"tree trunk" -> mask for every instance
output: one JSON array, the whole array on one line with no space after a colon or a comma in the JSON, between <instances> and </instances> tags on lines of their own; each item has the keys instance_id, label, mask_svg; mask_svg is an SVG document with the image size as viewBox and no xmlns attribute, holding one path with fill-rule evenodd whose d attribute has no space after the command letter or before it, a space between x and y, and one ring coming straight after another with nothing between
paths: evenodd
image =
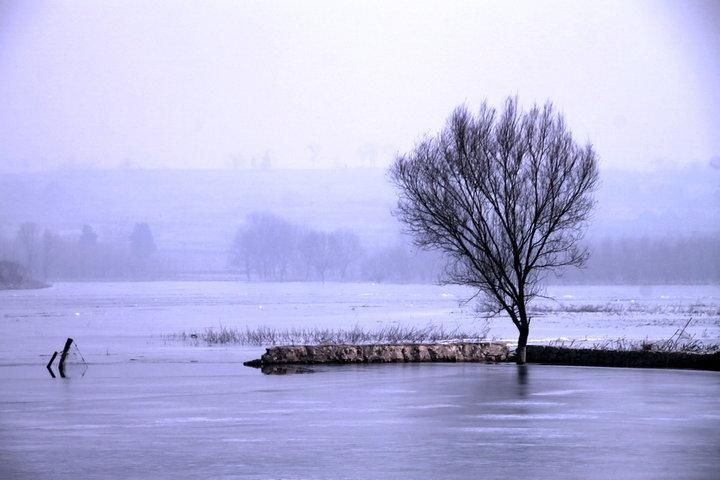
<instances>
[{"instance_id":1,"label":"tree trunk","mask_svg":"<svg viewBox=\"0 0 720 480\"><path fill-rule=\"evenodd\" d=\"M516 363L519 365L524 365L526 362L526 351L527 341L529 333L529 327L527 324L523 324L519 329L519 333L518 346L516 352Z\"/></svg>"}]
</instances>

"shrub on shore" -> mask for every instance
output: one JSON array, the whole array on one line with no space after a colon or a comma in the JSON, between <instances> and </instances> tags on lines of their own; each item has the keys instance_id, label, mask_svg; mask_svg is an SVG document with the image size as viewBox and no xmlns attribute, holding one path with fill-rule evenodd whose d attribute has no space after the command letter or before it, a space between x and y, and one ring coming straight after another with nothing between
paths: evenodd
<instances>
[{"instance_id":1,"label":"shrub on shore","mask_svg":"<svg viewBox=\"0 0 720 480\"><path fill-rule=\"evenodd\" d=\"M0 262L0 290L29 289L45 288L49 286L42 282L32 279L24 268L20 265L14 262L2 260Z\"/></svg>"}]
</instances>

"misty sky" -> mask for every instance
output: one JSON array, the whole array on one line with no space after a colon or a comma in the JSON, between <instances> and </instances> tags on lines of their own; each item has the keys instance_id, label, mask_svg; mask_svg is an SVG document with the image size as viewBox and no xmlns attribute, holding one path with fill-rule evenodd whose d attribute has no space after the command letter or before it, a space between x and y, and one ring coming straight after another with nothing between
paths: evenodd
<instances>
[{"instance_id":1,"label":"misty sky","mask_svg":"<svg viewBox=\"0 0 720 480\"><path fill-rule=\"evenodd\" d=\"M258 165L267 157L275 167L387 166L395 151L408 149L423 133L437 131L455 105L466 102L473 110L484 97L497 104L508 95L518 95L523 104L550 99L563 111L578 140L594 142L604 167L651 169L659 164L720 163L720 3L714 1L518 2L306 2L276 1L216 2L82 1L28 2L0 0L0 171L37 170L72 165L203 168Z\"/></svg>"}]
</instances>

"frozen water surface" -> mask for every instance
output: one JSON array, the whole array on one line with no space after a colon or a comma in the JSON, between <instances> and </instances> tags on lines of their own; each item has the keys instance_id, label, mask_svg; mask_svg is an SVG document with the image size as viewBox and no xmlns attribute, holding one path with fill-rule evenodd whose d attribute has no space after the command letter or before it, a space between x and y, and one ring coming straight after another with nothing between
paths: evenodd
<instances>
[{"instance_id":1,"label":"frozen water surface","mask_svg":"<svg viewBox=\"0 0 720 480\"><path fill-rule=\"evenodd\" d=\"M167 344L162 335L184 332L201 331L209 327L271 326L276 328L311 327L349 328L357 324L369 329L394 324L425 326L430 323L451 329L459 325L466 330L482 330L485 322L474 314L472 304L462 305L461 301L472 296L472 290L454 286L329 283L161 282L109 283L59 283L46 290L0 291L0 318L10 335L0 337L0 361L36 360L36 356L61 347L66 336L76 337L84 354L114 356L125 359L148 352L153 356L164 355L181 346ZM557 300L540 299L535 305L530 340L538 342L561 338L598 340L607 338L666 339L693 317L688 332L705 341L720 341L720 288L716 286L551 286L546 293ZM518 337L515 328L507 318L499 317L491 321L490 337L513 341Z\"/></svg>"},{"instance_id":2,"label":"frozen water surface","mask_svg":"<svg viewBox=\"0 0 720 480\"><path fill-rule=\"evenodd\" d=\"M3 389L0 398L0 464L5 478L329 478L502 478L520 470L529 478L715 478L720 465L720 375L704 372L527 366L523 370L513 365L442 364L323 367L308 375L267 376L236 363L201 361L194 363L148 363L91 364L84 376L51 381L39 367L3 366Z\"/></svg>"},{"instance_id":3,"label":"frozen water surface","mask_svg":"<svg viewBox=\"0 0 720 480\"><path fill-rule=\"evenodd\" d=\"M210 326L335 326L439 323L469 327L476 321L469 308L457 304L469 291L451 287L353 284L249 284L225 282L158 282L130 284L60 284L44 291L0 292L0 320L3 324L0 351L0 478L329 478L495 478L521 475L530 478L717 478L720 462L720 376L715 372L554 367L531 365L522 369L512 365L439 364L324 367L305 375L267 376L240 363L261 354L261 348L191 346L163 340L162 334L203 329ZM662 338L683 324L692 309L697 335L718 338L718 287L655 287L649 288L553 287L558 302L545 302L535 323L536 337L578 336ZM52 380L43 366L52 350L60 349L66 336L74 336L90 367L69 369L70 378ZM504 318L492 325L491 335L514 337Z\"/></svg>"}]
</instances>

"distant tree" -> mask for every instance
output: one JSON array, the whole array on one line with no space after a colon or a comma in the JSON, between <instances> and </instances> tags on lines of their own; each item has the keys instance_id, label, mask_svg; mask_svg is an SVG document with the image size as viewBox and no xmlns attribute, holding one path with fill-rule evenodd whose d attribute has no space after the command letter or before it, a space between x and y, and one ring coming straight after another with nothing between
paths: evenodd
<instances>
[{"instance_id":1,"label":"distant tree","mask_svg":"<svg viewBox=\"0 0 720 480\"><path fill-rule=\"evenodd\" d=\"M4 260L0 260L0 290L11 289L40 288L47 287L44 283L34 280L24 268L19 264L15 262Z\"/></svg>"},{"instance_id":2,"label":"distant tree","mask_svg":"<svg viewBox=\"0 0 720 480\"><path fill-rule=\"evenodd\" d=\"M94 248L97 246L98 236L92 227L86 224L87 225L83 225L78 243L81 248L82 249L86 250Z\"/></svg>"},{"instance_id":3,"label":"distant tree","mask_svg":"<svg viewBox=\"0 0 720 480\"><path fill-rule=\"evenodd\" d=\"M353 232L346 230L336 230L329 235L329 245L330 255L332 260L331 264L335 268L340 279L343 280L346 278L348 270L351 264L359 260L363 253L359 238Z\"/></svg>"},{"instance_id":4,"label":"distant tree","mask_svg":"<svg viewBox=\"0 0 720 480\"><path fill-rule=\"evenodd\" d=\"M436 283L440 277L446 260L442 253L434 250L423 250L415 248L403 241L390 246L377 249L363 256L361 266L362 278L375 282L414 283Z\"/></svg>"},{"instance_id":5,"label":"distant tree","mask_svg":"<svg viewBox=\"0 0 720 480\"><path fill-rule=\"evenodd\" d=\"M147 223L141 222L143 223L136 223L129 238L131 243L131 251L134 257L138 259L145 260L149 258L157 249L151 229Z\"/></svg>"},{"instance_id":6,"label":"distant tree","mask_svg":"<svg viewBox=\"0 0 720 480\"><path fill-rule=\"evenodd\" d=\"M58 234L47 228L43 231L42 242L43 274L43 279L48 279L50 270L58 260L61 252L61 246L62 242Z\"/></svg>"},{"instance_id":7,"label":"distant tree","mask_svg":"<svg viewBox=\"0 0 720 480\"><path fill-rule=\"evenodd\" d=\"M90 225L86 224L82 226L81 233L76 246L73 249L74 264L72 268L83 278L94 278L101 275L103 271L102 261L107 260L107 256L103 255L100 250L98 243L98 235Z\"/></svg>"},{"instance_id":8,"label":"distant tree","mask_svg":"<svg viewBox=\"0 0 720 480\"><path fill-rule=\"evenodd\" d=\"M306 266L306 280L310 271L311 269L317 274L319 279L324 283L327 272L333 266L333 254L330 234L312 230L303 235L299 243L298 248Z\"/></svg>"},{"instance_id":9,"label":"distant tree","mask_svg":"<svg viewBox=\"0 0 720 480\"><path fill-rule=\"evenodd\" d=\"M9 243L3 234L3 229L0 223L0 260L5 260L3 259L11 258L10 252L10 248Z\"/></svg>"},{"instance_id":10,"label":"distant tree","mask_svg":"<svg viewBox=\"0 0 720 480\"><path fill-rule=\"evenodd\" d=\"M383 248L374 251L364 259L362 266L362 274L363 278L370 281L379 283L388 281L391 282L406 283L412 280L414 272L411 255L405 245L396 245Z\"/></svg>"},{"instance_id":11,"label":"distant tree","mask_svg":"<svg viewBox=\"0 0 720 480\"><path fill-rule=\"evenodd\" d=\"M296 255L298 239L298 228L294 225L279 217L269 213L263 212L248 215L245 224L238 229L231 250L231 264L244 269L248 280L253 274L263 280L284 280L288 276L293 259Z\"/></svg>"},{"instance_id":12,"label":"distant tree","mask_svg":"<svg viewBox=\"0 0 720 480\"><path fill-rule=\"evenodd\" d=\"M38 254L39 245L38 236L38 229L36 224L31 222L25 222L19 226L16 237L16 243L18 247L25 266L29 272L33 272Z\"/></svg>"},{"instance_id":13,"label":"distant tree","mask_svg":"<svg viewBox=\"0 0 720 480\"><path fill-rule=\"evenodd\" d=\"M396 213L420 247L441 249L452 259L447 273L449 282L471 286L484 296L492 311L507 313L519 332L517 360L520 365L526 361L526 347L531 319L528 313L528 303L538 295L546 272L583 264L589 253L578 245L594 204L592 195L598 182L597 157L590 143L584 146L576 144L561 115L555 113L550 102L541 108L534 105L527 113L521 110L516 99L509 98L500 113L484 103L475 117L464 107L457 108L449 118L445 127L436 137L423 139L407 154L398 156L389 172L400 196Z\"/></svg>"},{"instance_id":14,"label":"distant tree","mask_svg":"<svg viewBox=\"0 0 720 480\"><path fill-rule=\"evenodd\" d=\"M278 216L265 212L256 212L247 216L245 223L237 231L230 252L230 264L244 272L248 280L255 278L262 280L315 279L322 281L329 279L344 279L353 262L358 262L362 252L359 240L354 233L343 230L334 231L329 233L308 228L302 228Z\"/></svg>"},{"instance_id":15,"label":"distant tree","mask_svg":"<svg viewBox=\"0 0 720 480\"><path fill-rule=\"evenodd\" d=\"M241 269L245 274L247 280L250 280L255 268L255 259L253 254L256 249L255 245L256 241L254 232L245 227L240 227L237 231L232 244L230 252L230 265Z\"/></svg>"},{"instance_id":16,"label":"distant tree","mask_svg":"<svg viewBox=\"0 0 720 480\"><path fill-rule=\"evenodd\" d=\"M352 262L357 261L362 254L359 240L355 234L349 231L339 230L330 233L312 230L303 235L298 247L301 256L306 266L306 280L310 269L314 271L319 279L324 282L329 275L337 279L345 279L349 267Z\"/></svg>"},{"instance_id":17,"label":"distant tree","mask_svg":"<svg viewBox=\"0 0 720 480\"><path fill-rule=\"evenodd\" d=\"M25 280L25 276L23 273L23 268L17 263L5 260L0 260L0 289L22 285Z\"/></svg>"}]
</instances>

